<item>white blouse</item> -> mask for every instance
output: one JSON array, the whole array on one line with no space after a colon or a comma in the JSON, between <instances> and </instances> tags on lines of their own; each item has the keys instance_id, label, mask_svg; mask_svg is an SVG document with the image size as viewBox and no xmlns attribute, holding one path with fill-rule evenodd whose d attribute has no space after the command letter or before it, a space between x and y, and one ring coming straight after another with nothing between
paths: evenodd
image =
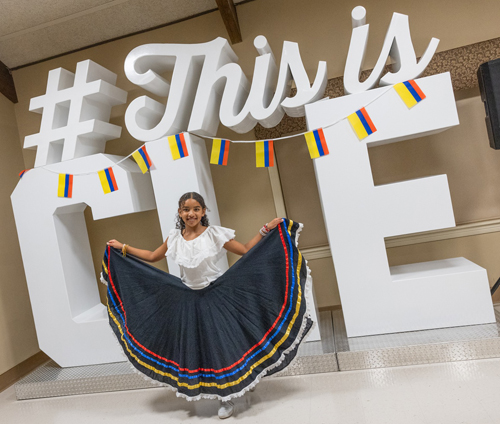
<instances>
[{"instance_id":1,"label":"white blouse","mask_svg":"<svg viewBox=\"0 0 500 424\"><path fill-rule=\"evenodd\" d=\"M224 227L210 225L202 234L192 240L186 240L182 237L180 229L174 229L170 231L167 244L168 248L166 256L171 258L180 268L182 282L192 289L198 290L206 287L225 272L217 266L217 262L228 252L223 247L226 242L235 238L235 231Z\"/></svg>"}]
</instances>

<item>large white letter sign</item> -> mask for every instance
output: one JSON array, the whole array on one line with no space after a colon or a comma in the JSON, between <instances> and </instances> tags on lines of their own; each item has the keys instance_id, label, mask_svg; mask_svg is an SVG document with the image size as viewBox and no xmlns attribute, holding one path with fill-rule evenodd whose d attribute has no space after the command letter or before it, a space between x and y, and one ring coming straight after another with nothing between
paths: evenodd
<instances>
[{"instance_id":1,"label":"large white letter sign","mask_svg":"<svg viewBox=\"0 0 500 424\"><path fill-rule=\"evenodd\" d=\"M87 205L91 207L94 220L154 209L155 203L149 175L143 175L134 162L129 160L113 167L120 189L105 196L96 172L114 165L122 157L98 154L27 171L19 182L11 197L28 287L40 349L62 367L87 365L123 361L123 357L108 324L107 310L100 300L83 211ZM59 172L90 173L76 177L72 198L60 198L57 194Z\"/></svg>"},{"instance_id":2,"label":"large white letter sign","mask_svg":"<svg viewBox=\"0 0 500 424\"><path fill-rule=\"evenodd\" d=\"M204 196L210 211L210 219L215 225L220 223L205 144L201 138L184 134L189 155L180 160L173 160L166 137L172 133L185 131L186 127L201 134L214 135L220 122L238 131L247 132L259 121L268 126L277 124L285 112L297 115L305 114L304 105L322 97L326 83L326 64L320 63L315 83L311 87L300 58L298 47L295 43L284 42L276 93L272 90L271 81L277 72L274 57L264 36L256 37L255 45L260 55L256 61L253 83L248 95L248 82L236 62L237 58L225 39L219 38L209 43L189 45L155 44L137 47L127 57L125 64L126 74L131 81L158 95L169 96L166 107L146 96L135 99L128 107L125 119L128 130L136 138L147 141L148 151L155 166L151 170L153 184L163 237L167 237L177 210L177 201L182 194L189 191L197 191ZM295 79L298 95L287 99L291 77ZM174 261L168 261L169 271L176 276L180 273ZM173 69L171 84L162 78L160 74ZM320 340L317 326L307 340ZM219 266L227 270L227 259L223 258ZM313 319L316 319L316 309L312 308ZM314 305L312 295L309 300Z\"/></svg>"},{"instance_id":3,"label":"large white letter sign","mask_svg":"<svg viewBox=\"0 0 500 424\"><path fill-rule=\"evenodd\" d=\"M184 193L194 191L200 193L205 200L209 211L207 214L212 225L221 225L210 169L206 148L205 140L186 133L184 135L186 147L189 153L187 157L177 160L173 160L167 138L147 143L148 152L154 165L151 169L151 176L153 185L162 235L165 240L171 229L175 227L175 219L178 209L178 200ZM179 276L181 271L178 266L171 258L167 257L169 273ZM228 269L228 257L224 256L217 264L223 271Z\"/></svg>"},{"instance_id":4,"label":"large white letter sign","mask_svg":"<svg viewBox=\"0 0 500 424\"><path fill-rule=\"evenodd\" d=\"M185 133L184 136L189 156L179 160L173 160L167 139L165 138L147 143L147 148L154 166L151 170L151 175L163 239L167 238L170 230L174 227L174 218L177 213L178 206L177 202L181 195L190 191L196 191L204 197L209 211L208 215L211 224L220 225L220 221L217 203L214 190L206 148L205 141L198 137ZM177 264L167 257L169 273L179 276L180 272ZM317 321L317 313L314 300L310 291L307 300L311 306L311 313L313 320ZM315 341L320 340L319 326L315 326L308 336L308 341ZM223 270L228 270L228 259L224 256L217 265ZM167 181L173 183L167 185Z\"/></svg>"},{"instance_id":5,"label":"large white letter sign","mask_svg":"<svg viewBox=\"0 0 500 424\"><path fill-rule=\"evenodd\" d=\"M40 348L62 367L122 361L123 357L109 328L106 307L100 303L83 211L87 206L91 206L94 220L154 209L155 203L150 176L142 174L132 159L116 164L122 157L100 154L104 149L106 140L120 136L122 128L108 123L112 106L126 102L127 92L114 86L117 75L91 61L77 63L76 75L62 68L50 71L45 95L32 99L29 109L43 114L40 133L26 137L24 147L37 147L36 168L25 173L11 196L21 250ZM120 190L104 195L97 172L112 166ZM58 197L58 173L75 173L72 198Z\"/></svg>"},{"instance_id":6,"label":"large white letter sign","mask_svg":"<svg viewBox=\"0 0 500 424\"><path fill-rule=\"evenodd\" d=\"M265 37L259 36L253 42L259 54L256 60L253 79L251 87L239 66L235 63L238 59L225 39L219 38L208 43L188 45L164 44L151 44L138 47L130 52L125 62L125 73L132 82L155 94L169 97L165 106L147 96L140 97L131 102L126 112L125 121L129 132L137 139L147 141L148 150L155 166L151 172L163 236L167 238L177 207L177 200L184 192L196 190L205 196L210 211L210 220L217 225L219 220L206 149L201 139L185 134L189 156L177 161L172 160L166 136L188 130L204 135L215 135L219 122L239 132L247 132L259 122L266 127L275 126L282 118L285 112L292 116L304 116L304 105L320 99L323 95L327 81L326 62L320 62L315 82L310 86L296 43L284 42L279 72L274 57ZM297 88L297 93L293 98L288 97L292 78ZM177 265L169 260L169 271L176 276L179 271ZM317 326L307 340L320 340ZM171 82L165 80L160 74L173 70ZM225 257L219 265L227 270L227 261ZM174 185L166 189L166 183L175 180ZM316 309L312 307L314 320L316 318ZM271 85L277 77L276 89ZM311 295L309 301L315 305Z\"/></svg>"},{"instance_id":7,"label":"large white letter sign","mask_svg":"<svg viewBox=\"0 0 500 424\"><path fill-rule=\"evenodd\" d=\"M320 62L314 84L310 85L296 43L284 42L279 72L272 52L264 36L258 36L255 41L255 47L260 55L256 60L252 86L236 63L238 59L226 39L218 38L208 43L187 45L169 44L150 44L137 47L129 53L125 62L125 72L130 81L157 95L169 97L166 106L145 95L136 99L128 106L125 118L127 129L137 140L150 141L187 130L210 136L215 135L219 122L235 131L242 133L248 132L259 122L266 127L276 126L285 112L291 116L304 116L304 104L316 101L323 96L327 81L326 62ZM288 98L292 78L297 88L297 93L293 98ZM166 81L160 74L173 70L171 82ZM278 75L277 88L271 85Z\"/></svg>"},{"instance_id":8,"label":"large white letter sign","mask_svg":"<svg viewBox=\"0 0 500 424\"><path fill-rule=\"evenodd\" d=\"M126 103L127 93L115 86L117 75L91 61L78 62L75 74L61 68L50 71L47 84L46 94L32 99L30 103L30 111L42 114L40 133L25 137L24 148L37 149L35 167L104 152L106 141L120 137L121 127L108 123L112 106Z\"/></svg>"},{"instance_id":9,"label":"large white letter sign","mask_svg":"<svg viewBox=\"0 0 500 424\"><path fill-rule=\"evenodd\" d=\"M344 74L344 89L347 94L363 92L372 88L380 81L380 85L390 85L409 80L419 77L427 67L435 52L439 43L438 39L432 38L426 50L417 64L416 56L410 34L408 16L397 13L394 13L385 38L379 58L369 77L363 82L359 82L359 76L362 69L368 40L369 24L365 24L366 16L366 11L361 5L352 10L353 29ZM396 72L389 72L381 78L388 56L392 59L392 69Z\"/></svg>"},{"instance_id":10,"label":"large white letter sign","mask_svg":"<svg viewBox=\"0 0 500 424\"><path fill-rule=\"evenodd\" d=\"M378 145L431 134L459 124L450 76L446 73L415 80L426 95L426 99L412 109L405 106L393 88L382 88L320 102L306 106L307 125L311 129L324 127L364 107L378 130L360 142L346 119L323 130L331 153L313 161L341 298L347 333L349 337L495 322L486 270L463 258L408 265L389 268L384 241L385 237L455 226L447 179L444 175L379 186L374 186L368 154L368 145Z\"/></svg>"}]
</instances>

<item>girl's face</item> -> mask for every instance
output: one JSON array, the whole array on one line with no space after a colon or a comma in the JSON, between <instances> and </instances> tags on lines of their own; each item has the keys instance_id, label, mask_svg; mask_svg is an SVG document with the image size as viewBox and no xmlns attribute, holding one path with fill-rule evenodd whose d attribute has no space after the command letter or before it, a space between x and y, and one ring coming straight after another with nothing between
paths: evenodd
<instances>
[{"instance_id":1,"label":"girl's face","mask_svg":"<svg viewBox=\"0 0 500 424\"><path fill-rule=\"evenodd\" d=\"M199 202L193 199L187 199L178 211L179 215L184 222L186 226L193 228L197 226L200 222L202 217L205 215L206 209L203 209Z\"/></svg>"}]
</instances>

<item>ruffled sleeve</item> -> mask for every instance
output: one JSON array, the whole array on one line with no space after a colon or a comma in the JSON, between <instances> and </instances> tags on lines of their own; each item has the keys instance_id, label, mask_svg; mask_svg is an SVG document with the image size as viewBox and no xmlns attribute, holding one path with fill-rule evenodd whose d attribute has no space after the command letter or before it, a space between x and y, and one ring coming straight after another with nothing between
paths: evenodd
<instances>
[{"instance_id":1,"label":"ruffled sleeve","mask_svg":"<svg viewBox=\"0 0 500 424\"><path fill-rule=\"evenodd\" d=\"M167 243L168 250L169 249L175 244L177 240L181 235L181 230L179 229L172 229L169 233ZM168 252L167 250L167 255L165 256L168 256Z\"/></svg>"},{"instance_id":2,"label":"ruffled sleeve","mask_svg":"<svg viewBox=\"0 0 500 424\"><path fill-rule=\"evenodd\" d=\"M225 243L235 238L235 231L228 228L217 226L210 226L199 236L193 240L185 241L179 230L172 230L169 235L168 244L168 249L166 255L179 265L188 268L195 268L199 266L201 262L209 258L217 261L227 252L223 247Z\"/></svg>"}]
</instances>

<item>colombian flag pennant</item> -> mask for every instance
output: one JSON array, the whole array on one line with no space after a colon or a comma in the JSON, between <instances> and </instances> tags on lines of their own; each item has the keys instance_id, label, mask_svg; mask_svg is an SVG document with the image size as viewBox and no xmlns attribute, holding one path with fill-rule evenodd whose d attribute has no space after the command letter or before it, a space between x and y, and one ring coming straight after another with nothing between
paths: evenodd
<instances>
[{"instance_id":1,"label":"colombian flag pennant","mask_svg":"<svg viewBox=\"0 0 500 424\"><path fill-rule=\"evenodd\" d=\"M143 145L143 146L133 153L132 156L139 166L143 174L147 172L150 168L152 164L152 163L146 149L145 145Z\"/></svg>"},{"instance_id":2,"label":"colombian flag pennant","mask_svg":"<svg viewBox=\"0 0 500 424\"><path fill-rule=\"evenodd\" d=\"M352 126L358 138L361 140L368 136L377 131L377 130L370 118L365 108L364 107L347 117L347 118Z\"/></svg>"},{"instance_id":3,"label":"colombian flag pennant","mask_svg":"<svg viewBox=\"0 0 500 424\"><path fill-rule=\"evenodd\" d=\"M22 178L27 171L29 171L29 169L26 169L22 171L19 173L19 178Z\"/></svg>"},{"instance_id":4,"label":"colombian flag pennant","mask_svg":"<svg viewBox=\"0 0 500 424\"><path fill-rule=\"evenodd\" d=\"M404 102L408 108L412 108L414 106L426 97L425 95L415 81L411 80L396 84L395 83L394 88Z\"/></svg>"},{"instance_id":5,"label":"colombian flag pennant","mask_svg":"<svg viewBox=\"0 0 500 424\"><path fill-rule=\"evenodd\" d=\"M321 127L320 129L305 133L305 136L309 151L311 159L317 158L325 155L329 154L328 147L324 135L323 130Z\"/></svg>"},{"instance_id":6,"label":"colombian flag pennant","mask_svg":"<svg viewBox=\"0 0 500 424\"><path fill-rule=\"evenodd\" d=\"M188 153L185 140L183 132L172 136L168 136L168 140L172 155L174 161L175 160L188 156Z\"/></svg>"},{"instance_id":7,"label":"colombian flag pennant","mask_svg":"<svg viewBox=\"0 0 500 424\"><path fill-rule=\"evenodd\" d=\"M73 175L71 174L59 174L58 193L58 197L72 198L73 180Z\"/></svg>"},{"instance_id":8,"label":"colombian flag pennant","mask_svg":"<svg viewBox=\"0 0 500 424\"><path fill-rule=\"evenodd\" d=\"M265 141L255 142L256 148L256 167L270 167L274 166L274 159L273 140L267 140Z\"/></svg>"},{"instance_id":9,"label":"colombian flag pennant","mask_svg":"<svg viewBox=\"0 0 500 424\"><path fill-rule=\"evenodd\" d=\"M227 164L229 148L230 141L225 139L213 139L211 158L210 163L213 164L222 165L226 166Z\"/></svg>"},{"instance_id":10,"label":"colombian flag pennant","mask_svg":"<svg viewBox=\"0 0 500 424\"><path fill-rule=\"evenodd\" d=\"M109 168L103 169L105 170L98 171L99 178L105 195L114 191L118 190L113 170L110 166Z\"/></svg>"}]
</instances>

